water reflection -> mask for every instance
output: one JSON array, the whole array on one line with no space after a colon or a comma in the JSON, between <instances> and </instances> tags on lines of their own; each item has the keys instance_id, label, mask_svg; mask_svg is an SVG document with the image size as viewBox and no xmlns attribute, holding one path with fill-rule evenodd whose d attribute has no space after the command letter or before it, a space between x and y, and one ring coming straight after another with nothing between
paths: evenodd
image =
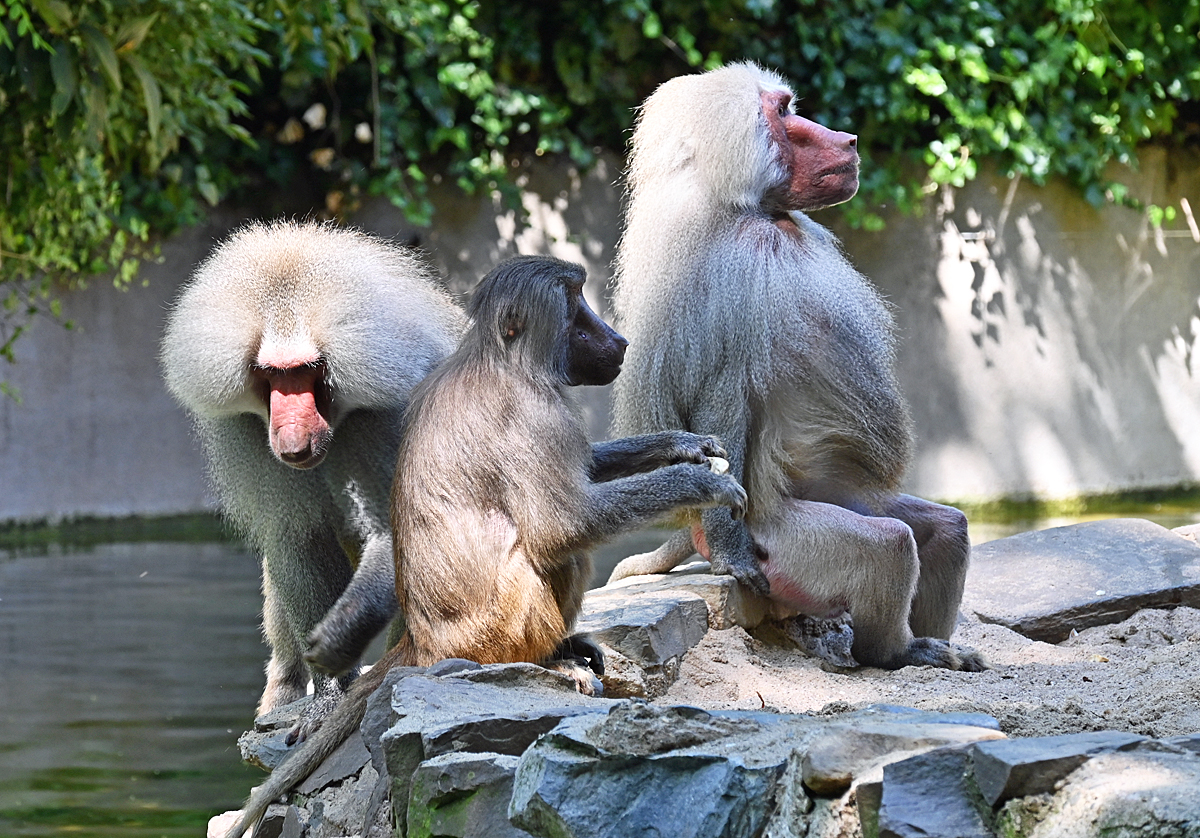
<instances>
[{"instance_id":1,"label":"water reflection","mask_svg":"<svg viewBox=\"0 0 1200 838\"><path fill-rule=\"evenodd\" d=\"M236 738L249 725L262 685L267 650L259 632L260 593L257 561L244 550L226 543L147 542L44 551L37 555L0 552L0 810L0 836L197 836L211 815L237 806L261 772L241 766ZM666 537L666 530L636 532L596 552L595 584L601 584L620 557L654 548ZM972 540L977 543L1021 531L1074 522L1078 518L972 523ZM1171 527L1200 521L1200 515L1145 516Z\"/></svg>"},{"instance_id":2,"label":"water reflection","mask_svg":"<svg viewBox=\"0 0 1200 838\"><path fill-rule=\"evenodd\" d=\"M249 724L261 686L266 651L258 632L259 595L257 561L229 544L142 543L105 545L74 552L8 557L0 562L0 835L196 836L214 812L236 807L258 773L239 765L236 737Z\"/></svg>"}]
</instances>

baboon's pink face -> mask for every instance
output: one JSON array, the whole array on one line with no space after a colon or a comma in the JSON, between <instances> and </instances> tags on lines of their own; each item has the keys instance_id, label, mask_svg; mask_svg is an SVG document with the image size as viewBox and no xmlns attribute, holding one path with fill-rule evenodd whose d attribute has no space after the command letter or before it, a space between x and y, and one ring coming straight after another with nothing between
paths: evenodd
<instances>
[{"instance_id":1,"label":"baboon's pink face","mask_svg":"<svg viewBox=\"0 0 1200 838\"><path fill-rule=\"evenodd\" d=\"M318 357L299 359L268 358L260 356L252 369L258 393L268 410L268 439L273 454L284 464L299 469L313 468L324 459L333 433L330 421L331 399L325 379L325 363Z\"/></svg>"},{"instance_id":2,"label":"baboon's pink face","mask_svg":"<svg viewBox=\"0 0 1200 838\"><path fill-rule=\"evenodd\" d=\"M764 195L764 207L770 211L809 211L845 202L857 192L859 161L856 135L830 129L792 113L789 107L792 97L788 91L775 89L761 91L760 101L771 139L788 178Z\"/></svg>"}]
</instances>

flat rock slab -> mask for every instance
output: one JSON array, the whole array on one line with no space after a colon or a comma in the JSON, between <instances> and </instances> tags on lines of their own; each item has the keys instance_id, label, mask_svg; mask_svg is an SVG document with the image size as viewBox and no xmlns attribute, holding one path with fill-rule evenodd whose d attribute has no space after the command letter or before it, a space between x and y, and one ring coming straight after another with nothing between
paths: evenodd
<instances>
[{"instance_id":1,"label":"flat rock slab","mask_svg":"<svg viewBox=\"0 0 1200 838\"><path fill-rule=\"evenodd\" d=\"M1200 546L1152 522L1141 519L1112 519L1020 534L973 548L962 608L974 612L982 621L1003 625L1036 641L1061 642L1074 630L1120 622L1140 609L1181 605L1200 607Z\"/></svg>"},{"instance_id":2,"label":"flat rock slab","mask_svg":"<svg viewBox=\"0 0 1200 838\"><path fill-rule=\"evenodd\" d=\"M562 838L621 838L650 835L675 835L693 838L761 834L772 811L777 783L787 766L790 750L776 725L754 718L721 718L693 708L679 707L661 709L648 705L627 703L614 707L608 714L569 718L539 740L521 756L515 775L509 812L511 823L535 835Z\"/></svg>"},{"instance_id":3,"label":"flat rock slab","mask_svg":"<svg viewBox=\"0 0 1200 838\"><path fill-rule=\"evenodd\" d=\"M617 596L642 596L649 592L672 592L685 591L700 597L707 603L709 628L722 630L734 627L755 628L771 613L771 603L738 584L733 577L711 575L709 562L694 562L664 574L630 576L592 592L585 601L585 613L593 602L597 611L601 610L601 603Z\"/></svg>"},{"instance_id":4,"label":"flat rock slab","mask_svg":"<svg viewBox=\"0 0 1200 838\"><path fill-rule=\"evenodd\" d=\"M1057 736L987 742L977 745L973 750L974 767L979 790L988 804L993 806L1012 798L1035 794L1050 788L1096 754L1126 750L1152 741L1140 735L1115 731L1097 731Z\"/></svg>"},{"instance_id":5,"label":"flat rock slab","mask_svg":"<svg viewBox=\"0 0 1200 838\"><path fill-rule=\"evenodd\" d=\"M316 770L297 786L297 791L303 794L311 794L332 783L344 780L357 774L372 759L360 733L355 730Z\"/></svg>"},{"instance_id":6,"label":"flat rock slab","mask_svg":"<svg viewBox=\"0 0 1200 838\"><path fill-rule=\"evenodd\" d=\"M701 596L686 591L674 590L646 591L634 597L626 591L600 589L587 594L574 631L590 634L593 640L609 646L642 666L655 666L682 655L699 642L708 630L708 606Z\"/></svg>"},{"instance_id":7,"label":"flat rock slab","mask_svg":"<svg viewBox=\"0 0 1200 838\"><path fill-rule=\"evenodd\" d=\"M910 756L945 747L1006 738L1002 732L976 726L949 724L940 721L933 723L906 722L902 717L871 723L857 718L846 724L832 723L808 743L802 759L802 779L806 787L818 795L835 796L847 790L854 781L871 775L872 769L905 759Z\"/></svg>"}]
</instances>

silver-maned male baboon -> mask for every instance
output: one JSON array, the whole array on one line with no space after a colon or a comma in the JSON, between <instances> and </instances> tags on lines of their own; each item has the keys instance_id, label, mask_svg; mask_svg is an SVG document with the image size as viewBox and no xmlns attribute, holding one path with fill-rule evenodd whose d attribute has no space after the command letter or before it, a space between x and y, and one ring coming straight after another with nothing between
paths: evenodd
<instances>
[{"instance_id":1,"label":"silver-maned male baboon","mask_svg":"<svg viewBox=\"0 0 1200 838\"><path fill-rule=\"evenodd\" d=\"M272 649L259 714L302 697L311 676L318 696L293 735L302 738L336 702L367 644L393 618L395 607L388 501L403 412L413 386L453 349L465 321L461 311L435 283L430 269L411 252L359 233L318 223L281 223L245 226L217 248L183 289L169 318L160 356L167 386L194 418L223 511L263 557L264 631Z\"/></svg>"},{"instance_id":2,"label":"silver-maned male baboon","mask_svg":"<svg viewBox=\"0 0 1200 838\"><path fill-rule=\"evenodd\" d=\"M740 518L746 495L734 478L711 471L707 458L724 453L715 438L674 431L590 445L582 423L566 391L571 385L608 384L619 372L626 344L583 300L583 268L547 257L517 257L495 268L482 281L468 308L470 325L457 351L414 390L396 471L393 518L397 594L408 626L403 637L370 672L360 678L325 724L254 793L230 835L238 835L274 800L304 778L360 723L369 693L397 665L428 665L452 656L485 663L531 661L564 669L586 693L594 680L584 665L602 671L598 646L571 632L590 573L589 549L618 533L678 508L722 505Z\"/></svg>"},{"instance_id":3,"label":"silver-maned male baboon","mask_svg":"<svg viewBox=\"0 0 1200 838\"><path fill-rule=\"evenodd\" d=\"M889 310L873 287L849 264L832 235L802 213L849 200L859 184L856 138L801 118L792 111L792 93L779 76L750 64L737 64L699 75L676 78L662 85L644 104L634 135L628 182L630 202L618 258L614 300L619 326L632 341L626 371L615 387L615 425L622 434L677 428L718 436L728 448L732 474L744 481L750 499L745 522L734 521L723 508L705 510L693 530L680 532L655 553L631 558L617 568L613 578L668 569L698 549L721 571L770 596L788 610L823 616L849 609L854 627L853 653L860 663L892 668L913 664L972 669L984 666L977 653L947 644L955 622L970 552L965 518L959 511L898 492L912 447L910 418L893 372L893 324Z\"/></svg>"}]
</instances>

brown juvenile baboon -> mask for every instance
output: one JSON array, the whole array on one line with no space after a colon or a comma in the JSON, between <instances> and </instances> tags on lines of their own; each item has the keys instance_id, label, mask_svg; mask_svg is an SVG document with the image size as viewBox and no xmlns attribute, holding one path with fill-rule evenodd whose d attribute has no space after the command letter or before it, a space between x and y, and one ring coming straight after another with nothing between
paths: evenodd
<instances>
[{"instance_id":1,"label":"brown juvenile baboon","mask_svg":"<svg viewBox=\"0 0 1200 838\"><path fill-rule=\"evenodd\" d=\"M706 463L724 451L714 438L673 431L589 445L582 423L565 390L573 385L608 384L619 372L627 342L590 310L582 294L583 268L548 257L517 257L498 266L483 279L468 308L470 325L457 351L414 390L396 471L393 516L397 592L408 624L404 636L370 672L361 677L326 723L253 794L230 836L238 835L274 801L307 775L360 724L368 696L393 666L430 664L451 656L485 663L531 661L563 669L588 693L594 680L581 663L602 671L598 648L582 635L570 635L590 573L589 549L619 532L676 509L721 504L740 517L746 496L734 478L714 473Z\"/></svg>"},{"instance_id":2,"label":"brown juvenile baboon","mask_svg":"<svg viewBox=\"0 0 1200 838\"><path fill-rule=\"evenodd\" d=\"M258 714L302 697L311 676L317 695L293 735L302 738L334 704L355 672L359 655L396 612L388 506L402 414L413 386L453 349L465 321L462 312L435 283L431 270L412 253L366 235L321 224L278 223L245 226L217 248L182 291L169 318L160 356L169 391L193 416L223 510L263 558L264 630L272 651Z\"/></svg>"},{"instance_id":3,"label":"brown juvenile baboon","mask_svg":"<svg viewBox=\"0 0 1200 838\"><path fill-rule=\"evenodd\" d=\"M637 123L628 172L629 205L617 262L614 302L620 327L632 340L626 372L615 386L615 426L622 434L677 428L718 436L728 448L732 474L745 484L750 501L744 523L718 508L705 510L691 531L681 531L654 553L631 557L616 568L612 578L669 569L699 549L714 569L774 598L784 610L822 616L849 610L854 628L853 656L861 663L892 669L914 663L972 670L985 666L977 653L946 643L954 627L969 556L966 520L960 511L898 492L912 447L910 417L894 376L893 319L877 292L847 261L833 236L803 213L849 200L859 185L856 138L801 118L792 111L792 93L781 78L749 63L669 80L646 100Z\"/></svg>"}]
</instances>

